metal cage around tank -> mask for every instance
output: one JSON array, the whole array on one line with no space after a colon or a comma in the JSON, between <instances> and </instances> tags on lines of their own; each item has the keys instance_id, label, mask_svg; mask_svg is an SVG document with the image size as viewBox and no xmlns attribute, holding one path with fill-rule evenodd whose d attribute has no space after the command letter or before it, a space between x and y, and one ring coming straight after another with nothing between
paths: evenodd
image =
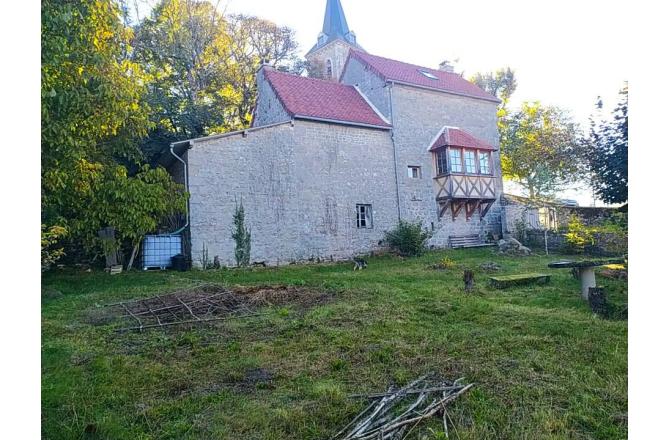
<instances>
[{"instance_id":1,"label":"metal cage around tank","mask_svg":"<svg viewBox=\"0 0 668 440\"><path fill-rule=\"evenodd\" d=\"M144 270L153 269L165 269L172 267L172 257L182 254L182 239L181 235L147 235L144 239L142 247L142 266Z\"/></svg>"}]
</instances>

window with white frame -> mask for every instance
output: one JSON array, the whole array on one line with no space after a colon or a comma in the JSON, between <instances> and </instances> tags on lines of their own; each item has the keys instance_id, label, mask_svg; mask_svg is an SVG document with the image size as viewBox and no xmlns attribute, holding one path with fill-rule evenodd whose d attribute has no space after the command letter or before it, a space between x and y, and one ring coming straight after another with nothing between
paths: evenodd
<instances>
[{"instance_id":1,"label":"window with white frame","mask_svg":"<svg viewBox=\"0 0 668 440\"><path fill-rule=\"evenodd\" d=\"M421 179L422 177L421 167L419 166L408 166L408 177L414 179Z\"/></svg>"},{"instance_id":2,"label":"window with white frame","mask_svg":"<svg viewBox=\"0 0 668 440\"><path fill-rule=\"evenodd\" d=\"M480 172L482 174L491 174L490 163L490 154L491 153L482 151L478 153L479 158Z\"/></svg>"},{"instance_id":3,"label":"window with white frame","mask_svg":"<svg viewBox=\"0 0 668 440\"><path fill-rule=\"evenodd\" d=\"M453 172L461 173L463 171L462 164L462 150L455 148L449 148L449 154L451 170Z\"/></svg>"},{"instance_id":4,"label":"window with white frame","mask_svg":"<svg viewBox=\"0 0 668 440\"><path fill-rule=\"evenodd\" d=\"M437 175L443 175L447 174L447 151L444 147L443 149L437 150L436 155Z\"/></svg>"},{"instance_id":5,"label":"window with white frame","mask_svg":"<svg viewBox=\"0 0 668 440\"><path fill-rule=\"evenodd\" d=\"M357 228L364 229L371 229L373 226L372 205L368 204L356 204L357 217L356 215L357 223Z\"/></svg>"},{"instance_id":6,"label":"window with white frame","mask_svg":"<svg viewBox=\"0 0 668 440\"><path fill-rule=\"evenodd\" d=\"M465 172L468 174L476 174L477 172L476 159L476 155L474 150L464 149L464 156Z\"/></svg>"}]
</instances>

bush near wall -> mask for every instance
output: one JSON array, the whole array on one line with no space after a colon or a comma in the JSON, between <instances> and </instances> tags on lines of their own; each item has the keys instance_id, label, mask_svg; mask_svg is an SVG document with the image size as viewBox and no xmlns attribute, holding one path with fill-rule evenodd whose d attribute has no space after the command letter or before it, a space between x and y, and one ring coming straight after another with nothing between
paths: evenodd
<instances>
[{"instance_id":1,"label":"bush near wall","mask_svg":"<svg viewBox=\"0 0 668 440\"><path fill-rule=\"evenodd\" d=\"M570 219L566 233L564 235L565 239L566 251L601 256L626 255L628 252L628 222L626 213L617 213L592 225L585 225L580 218L574 215Z\"/></svg>"},{"instance_id":2,"label":"bush near wall","mask_svg":"<svg viewBox=\"0 0 668 440\"><path fill-rule=\"evenodd\" d=\"M547 234L547 249L552 252L579 253L595 256L620 256L628 254L628 230L625 213L621 218L616 213L614 217L602 219L596 224L588 225L577 216L576 221L571 220L568 226L555 231L548 230L546 235L544 230L526 230L526 246L541 251L545 249L545 239Z\"/></svg>"},{"instance_id":3,"label":"bush near wall","mask_svg":"<svg viewBox=\"0 0 668 440\"><path fill-rule=\"evenodd\" d=\"M421 222L412 223L400 220L398 225L394 229L385 232L385 241L390 248L402 256L419 256L426 250L426 241L431 237L431 233L427 230L423 230Z\"/></svg>"}]
</instances>

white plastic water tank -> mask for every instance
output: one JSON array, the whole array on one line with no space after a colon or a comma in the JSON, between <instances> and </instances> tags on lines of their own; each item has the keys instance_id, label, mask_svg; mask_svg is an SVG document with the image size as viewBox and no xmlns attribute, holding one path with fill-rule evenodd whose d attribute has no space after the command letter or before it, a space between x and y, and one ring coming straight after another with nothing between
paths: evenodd
<instances>
[{"instance_id":1,"label":"white plastic water tank","mask_svg":"<svg viewBox=\"0 0 668 440\"><path fill-rule=\"evenodd\" d=\"M150 268L158 268L163 269L171 267L171 257L182 253L182 240L180 235L148 235L144 238L142 251L143 257L143 269L146 270Z\"/></svg>"}]
</instances>

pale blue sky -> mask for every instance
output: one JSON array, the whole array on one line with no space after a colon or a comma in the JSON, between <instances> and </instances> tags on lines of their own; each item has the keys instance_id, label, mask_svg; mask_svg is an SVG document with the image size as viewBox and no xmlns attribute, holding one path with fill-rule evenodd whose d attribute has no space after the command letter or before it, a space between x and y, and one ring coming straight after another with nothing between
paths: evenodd
<instances>
[{"instance_id":1,"label":"pale blue sky","mask_svg":"<svg viewBox=\"0 0 668 440\"><path fill-rule=\"evenodd\" d=\"M618 91L629 75L629 62L627 56L631 48L626 32L628 12L623 1L572 0L550 1L506 0L502 1L438 0L342 0L349 26L357 35L358 42L368 51L375 54L430 67L436 67L444 59L460 59L456 69L467 76L477 72L490 71L507 65L517 72L518 88L511 102L511 106L526 100L537 100L569 110L576 120L586 126L588 116L592 112L597 96L602 96L606 107L610 109L615 105ZM227 11L257 15L294 28L303 53L313 45L322 26L326 0L227 0L220 3ZM590 190L572 189L560 195L564 198L574 198L584 205L591 205L593 201ZM507 183L507 191L519 193L519 188Z\"/></svg>"},{"instance_id":2,"label":"pale blue sky","mask_svg":"<svg viewBox=\"0 0 668 440\"><path fill-rule=\"evenodd\" d=\"M444 58L459 59L458 69L467 75L508 66L516 70L519 85L513 101L537 100L569 109L576 119L585 123L598 95L613 101L624 80L628 78L627 54L630 49L626 32L626 10L622 1L562 0L557 2L510 0L499 1L443 0L341 0L350 28L356 32L359 43L371 53L435 68ZM222 0L220 6L230 12L241 12L260 16L295 29L303 52L309 50L321 29L326 0Z\"/></svg>"},{"instance_id":3,"label":"pale blue sky","mask_svg":"<svg viewBox=\"0 0 668 440\"><path fill-rule=\"evenodd\" d=\"M508 66L516 71L518 88L511 102L512 106L526 100L537 100L569 110L576 120L586 126L588 116L592 112L597 96L602 96L607 110L615 106L618 91L629 75L630 65L628 55L632 48L627 32L628 12L624 1L576 0L546 1L508 0L501 1L483 0L342 0L349 26L357 34L358 42L371 53L434 68L444 59L459 59L456 69L468 76L476 72L489 71ZM220 11L255 15L295 29L302 55L314 44L322 26L326 0L222 0L218 3ZM564 198L576 198L582 205L593 202L588 192L573 190L565 193ZM138 0L143 4L152 0Z\"/></svg>"}]
</instances>

